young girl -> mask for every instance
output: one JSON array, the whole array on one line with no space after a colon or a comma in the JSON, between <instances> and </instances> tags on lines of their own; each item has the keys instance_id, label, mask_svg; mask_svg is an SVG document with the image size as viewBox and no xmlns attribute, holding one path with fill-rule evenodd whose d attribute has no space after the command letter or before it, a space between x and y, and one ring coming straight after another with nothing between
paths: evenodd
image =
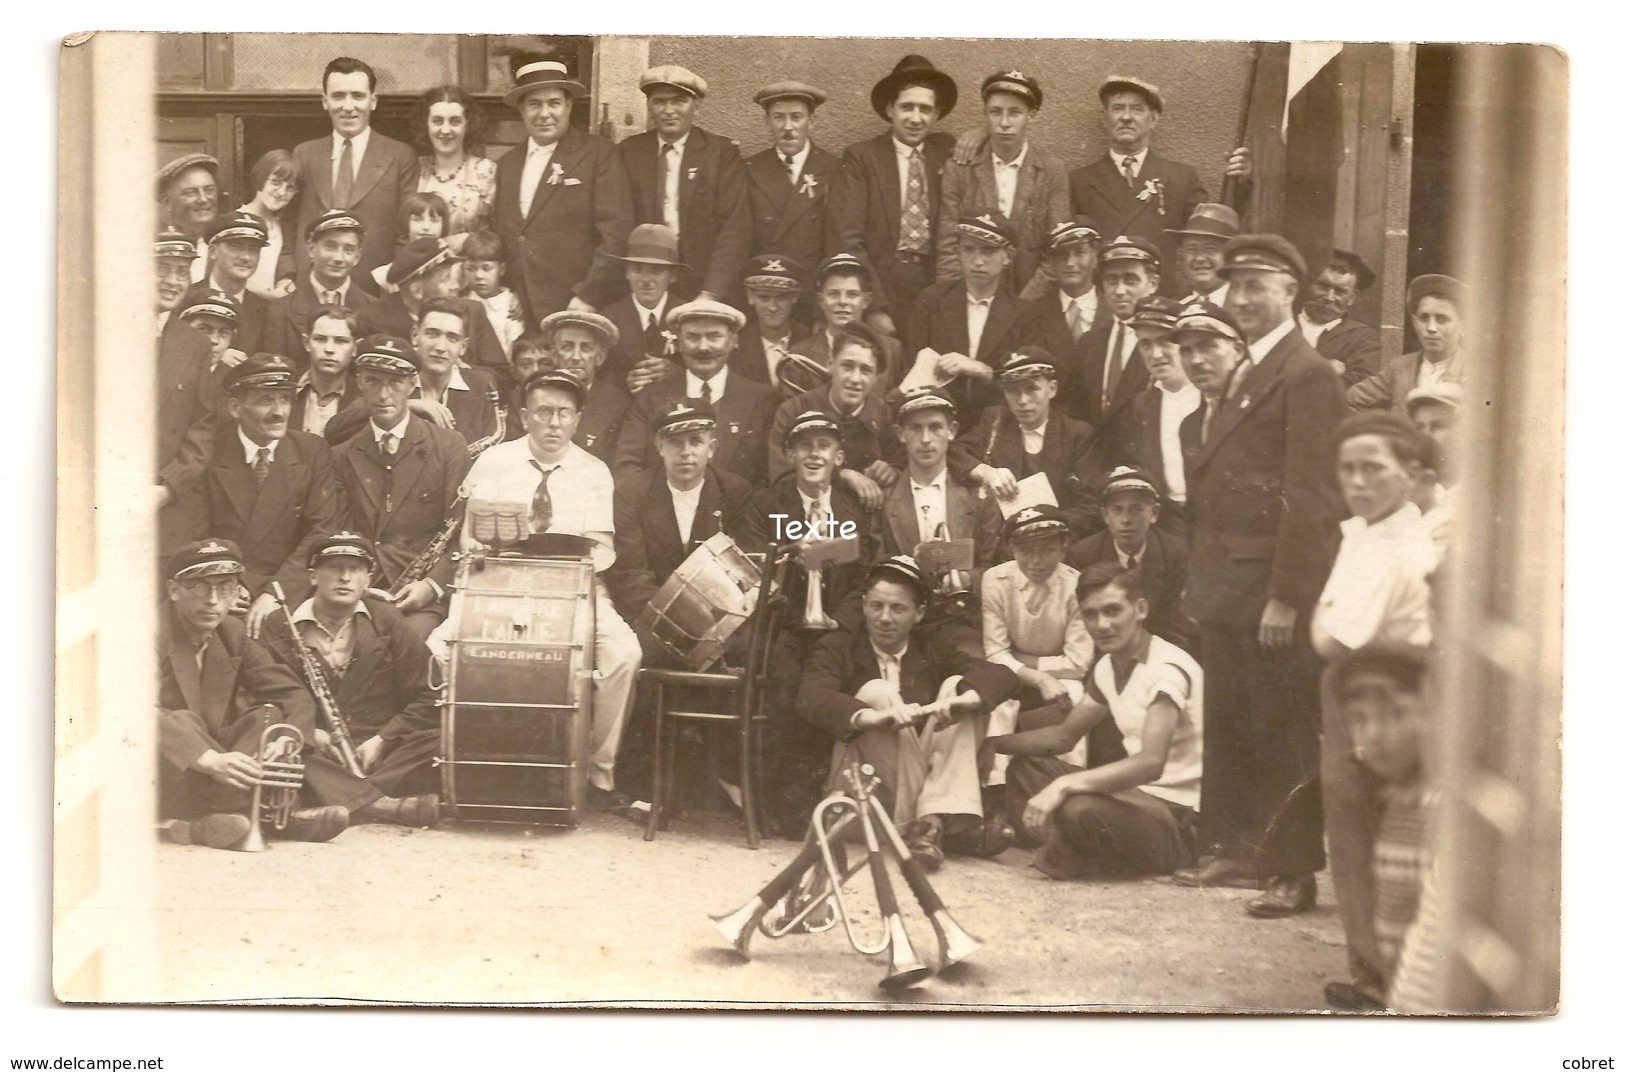
<instances>
[{"instance_id":1,"label":"young girl","mask_svg":"<svg viewBox=\"0 0 1625 1072\"><path fill-rule=\"evenodd\" d=\"M471 296L480 302L503 352L504 358L508 356L515 341L523 331L523 315L518 297L503 284L505 250L500 236L491 231L479 231L469 236L462 247L465 275Z\"/></svg>"},{"instance_id":2,"label":"young girl","mask_svg":"<svg viewBox=\"0 0 1625 1072\"><path fill-rule=\"evenodd\" d=\"M298 195L301 171L290 151L279 149L264 154L251 169L251 185L256 194L241 210L253 213L265 221L270 241L262 251L258 266L247 282L247 289L268 299L279 297L293 291L291 244L285 242L281 222L281 214Z\"/></svg>"},{"instance_id":3,"label":"young girl","mask_svg":"<svg viewBox=\"0 0 1625 1072\"><path fill-rule=\"evenodd\" d=\"M448 236L450 212L443 198L433 193L416 192L408 196L402 203L398 213L396 226L397 250L417 239L427 237L440 239ZM382 294L393 293L397 288L386 282L390 264L384 264L373 270L372 276Z\"/></svg>"}]
</instances>

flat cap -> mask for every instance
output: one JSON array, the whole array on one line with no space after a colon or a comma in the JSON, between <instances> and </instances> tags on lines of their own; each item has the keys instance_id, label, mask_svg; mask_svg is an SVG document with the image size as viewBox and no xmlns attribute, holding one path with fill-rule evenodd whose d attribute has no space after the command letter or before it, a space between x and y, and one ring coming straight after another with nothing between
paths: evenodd
<instances>
[{"instance_id":1,"label":"flat cap","mask_svg":"<svg viewBox=\"0 0 1625 1072\"><path fill-rule=\"evenodd\" d=\"M1139 78L1121 75L1111 75L1099 86L1098 95L1103 106L1114 93L1131 92L1140 95L1154 111L1160 113L1164 107L1164 100L1158 87Z\"/></svg>"},{"instance_id":2,"label":"flat cap","mask_svg":"<svg viewBox=\"0 0 1625 1072\"><path fill-rule=\"evenodd\" d=\"M241 574L244 570L241 551L235 541L207 538L189 543L178 549L169 559L165 569L169 578L178 581L186 581L205 577Z\"/></svg>"},{"instance_id":3,"label":"flat cap","mask_svg":"<svg viewBox=\"0 0 1625 1072\"><path fill-rule=\"evenodd\" d=\"M1149 264L1153 269L1160 268L1160 256L1155 244L1145 237L1134 235L1120 235L1111 239L1102 247L1099 257L1099 263L1103 265L1113 261L1136 261Z\"/></svg>"},{"instance_id":4,"label":"flat cap","mask_svg":"<svg viewBox=\"0 0 1625 1072\"><path fill-rule=\"evenodd\" d=\"M1043 538L1069 535L1070 527L1061 514L1060 507L1050 504L1039 504L1018 511L1003 523L1003 537L1007 543L1020 543Z\"/></svg>"},{"instance_id":5,"label":"flat cap","mask_svg":"<svg viewBox=\"0 0 1625 1072\"><path fill-rule=\"evenodd\" d=\"M186 170L195 167L203 167L218 179L219 162L215 157L200 153L189 153L167 162L157 173L155 186L157 197L162 198L168 185Z\"/></svg>"},{"instance_id":6,"label":"flat cap","mask_svg":"<svg viewBox=\"0 0 1625 1072\"><path fill-rule=\"evenodd\" d=\"M1155 332L1159 335L1173 330L1184 307L1178 300L1160 295L1151 295L1138 300L1128 323L1144 338L1147 330Z\"/></svg>"},{"instance_id":7,"label":"flat cap","mask_svg":"<svg viewBox=\"0 0 1625 1072\"><path fill-rule=\"evenodd\" d=\"M684 434L697 431L714 430L717 424L714 410L708 403L691 399L679 399L672 402L656 416L652 432L656 437Z\"/></svg>"},{"instance_id":8,"label":"flat cap","mask_svg":"<svg viewBox=\"0 0 1625 1072\"><path fill-rule=\"evenodd\" d=\"M195 316L213 316L233 324L238 322L240 313L239 304L225 292L206 286L195 286L188 291L175 312L181 320L187 320Z\"/></svg>"},{"instance_id":9,"label":"flat cap","mask_svg":"<svg viewBox=\"0 0 1625 1072\"><path fill-rule=\"evenodd\" d=\"M1177 236L1202 236L1228 240L1240 233L1240 219L1235 209L1221 203L1199 203L1191 212L1183 228L1166 230L1167 234Z\"/></svg>"},{"instance_id":10,"label":"flat cap","mask_svg":"<svg viewBox=\"0 0 1625 1072\"><path fill-rule=\"evenodd\" d=\"M724 303L704 298L698 298L694 300L671 309L667 314L666 321L668 326L675 327L688 320L695 319L717 319L726 321L736 332L744 326L746 319L744 314L735 308Z\"/></svg>"},{"instance_id":11,"label":"flat cap","mask_svg":"<svg viewBox=\"0 0 1625 1072\"><path fill-rule=\"evenodd\" d=\"M232 213L219 215L206 229L205 238L208 243L237 239L253 241L261 246L269 245L269 230L265 220L256 214L241 209Z\"/></svg>"},{"instance_id":12,"label":"flat cap","mask_svg":"<svg viewBox=\"0 0 1625 1072\"><path fill-rule=\"evenodd\" d=\"M390 284L397 287L455 257L451 249L443 239L424 237L409 242L398 251L390 264L385 280Z\"/></svg>"},{"instance_id":13,"label":"flat cap","mask_svg":"<svg viewBox=\"0 0 1625 1072\"><path fill-rule=\"evenodd\" d=\"M1221 306L1203 299L1189 302L1184 305L1173 330L1176 335L1188 332L1198 332L1217 335L1239 341L1243 339L1239 326L1231 314Z\"/></svg>"},{"instance_id":14,"label":"flat cap","mask_svg":"<svg viewBox=\"0 0 1625 1072\"><path fill-rule=\"evenodd\" d=\"M764 108L777 101L789 99L800 99L808 102L810 109L815 109L826 102L827 96L822 90L807 83L791 80L775 82L760 89L753 96L753 102Z\"/></svg>"},{"instance_id":15,"label":"flat cap","mask_svg":"<svg viewBox=\"0 0 1625 1072\"><path fill-rule=\"evenodd\" d=\"M1224 247L1224 262L1218 273L1226 276L1236 270L1258 270L1292 274L1301 284L1307 277L1307 270L1303 257L1292 243L1278 234L1246 234L1233 237Z\"/></svg>"},{"instance_id":16,"label":"flat cap","mask_svg":"<svg viewBox=\"0 0 1625 1072\"><path fill-rule=\"evenodd\" d=\"M364 235L365 227L356 215L345 209L330 209L317 216L307 225L306 232L307 240L330 231L351 230Z\"/></svg>"},{"instance_id":17,"label":"flat cap","mask_svg":"<svg viewBox=\"0 0 1625 1072\"><path fill-rule=\"evenodd\" d=\"M1452 277L1440 274L1426 274L1415 277L1407 287L1406 304L1408 310L1414 310L1421 299L1425 297L1435 297L1450 301L1459 308L1466 296L1467 290L1464 284Z\"/></svg>"},{"instance_id":18,"label":"flat cap","mask_svg":"<svg viewBox=\"0 0 1625 1072\"><path fill-rule=\"evenodd\" d=\"M504 103L514 108L531 92L544 88L561 88L574 100L588 95L586 85L570 77L566 65L556 60L534 58L523 60L513 70L515 86L504 95Z\"/></svg>"},{"instance_id":19,"label":"flat cap","mask_svg":"<svg viewBox=\"0 0 1625 1072\"><path fill-rule=\"evenodd\" d=\"M704 99L708 91L708 86L704 79L688 69L681 66L668 64L650 68L644 71L639 80L639 88L646 96L655 88L666 87L674 88L688 93L698 99Z\"/></svg>"},{"instance_id":20,"label":"flat cap","mask_svg":"<svg viewBox=\"0 0 1625 1072\"><path fill-rule=\"evenodd\" d=\"M1002 248L1013 249L1015 245L1011 224L1007 217L996 209L992 209L974 216L963 217L957 221L955 227L957 234L990 245Z\"/></svg>"},{"instance_id":21,"label":"flat cap","mask_svg":"<svg viewBox=\"0 0 1625 1072\"><path fill-rule=\"evenodd\" d=\"M745 288L798 292L802 290L802 279L805 273L803 266L792 258L780 255L763 255L751 259L746 266L743 281Z\"/></svg>"},{"instance_id":22,"label":"flat cap","mask_svg":"<svg viewBox=\"0 0 1625 1072\"><path fill-rule=\"evenodd\" d=\"M362 559L372 566L376 561L376 556L371 542L365 537L358 533L350 531L340 531L328 536L314 547L307 558L307 567L316 568L322 561L333 558L352 557Z\"/></svg>"},{"instance_id":23,"label":"flat cap","mask_svg":"<svg viewBox=\"0 0 1625 1072\"><path fill-rule=\"evenodd\" d=\"M841 426L830 414L816 410L809 410L796 417L785 434L784 444L787 449L801 434L822 433L834 436L838 441L843 439Z\"/></svg>"},{"instance_id":24,"label":"flat cap","mask_svg":"<svg viewBox=\"0 0 1625 1072\"><path fill-rule=\"evenodd\" d=\"M618 343L619 333L617 326L608 318L600 314L581 311L561 310L545 316L539 325L540 334L547 335L564 326L575 325L585 327L598 333L605 341L606 349L614 346Z\"/></svg>"},{"instance_id":25,"label":"flat cap","mask_svg":"<svg viewBox=\"0 0 1625 1072\"><path fill-rule=\"evenodd\" d=\"M1046 239L1046 250L1053 251L1087 242L1099 243L1102 237L1099 225L1088 216L1078 216L1073 219L1056 224L1050 231Z\"/></svg>"},{"instance_id":26,"label":"flat cap","mask_svg":"<svg viewBox=\"0 0 1625 1072\"><path fill-rule=\"evenodd\" d=\"M1025 99L1034 110L1041 109L1043 100L1043 93L1035 78L1017 69L1012 69L990 75L982 82L981 95L984 101L993 93L1000 92L1012 94Z\"/></svg>"},{"instance_id":27,"label":"flat cap","mask_svg":"<svg viewBox=\"0 0 1625 1072\"><path fill-rule=\"evenodd\" d=\"M357 371L372 371L410 377L420 369L420 360L414 348L402 337L378 333L363 337L358 344L354 365Z\"/></svg>"},{"instance_id":28,"label":"flat cap","mask_svg":"<svg viewBox=\"0 0 1625 1072\"><path fill-rule=\"evenodd\" d=\"M1045 348L1034 346L1020 347L1010 354L997 371L997 381L1001 385L1045 377L1057 378L1057 367L1053 356Z\"/></svg>"},{"instance_id":29,"label":"flat cap","mask_svg":"<svg viewBox=\"0 0 1625 1072\"><path fill-rule=\"evenodd\" d=\"M1414 415L1415 407L1427 403L1436 403L1459 409L1463 400L1462 387L1456 382L1441 382L1436 384L1415 387L1406 395L1405 404L1407 415Z\"/></svg>"},{"instance_id":30,"label":"flat cap","mask_svg":"<svg viewBox=\"0 0 1625 1072\"><path fill-rule=\"evenodd\" d=\"M1137 467L1124 465L1114 468L1103 481L1100 494L1103 501L1115 494L1134 492L1148 494L1154 499L1160 499L1160 495L1153 480L1145 470Z\"/></svg>"}]
</instances>

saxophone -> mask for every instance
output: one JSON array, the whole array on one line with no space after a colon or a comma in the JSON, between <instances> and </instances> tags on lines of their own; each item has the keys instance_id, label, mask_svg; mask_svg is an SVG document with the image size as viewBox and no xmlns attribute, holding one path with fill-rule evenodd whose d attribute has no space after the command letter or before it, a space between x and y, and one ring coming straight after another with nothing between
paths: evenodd
<instances>
[{"instance_id":1,"label":"saxophone","mask_svg":"<svg viewBox=\"0 0 1625 1072\"><path fill-rule=\"evenodd\" d=\"M507 428L507 412L501 401L499 392L495 389L488 391L488 397L492 404L496 418L496 428L490 435L469 443L468 448L471 459L477 458L490 447L505 441Z\"/></svg>"},{"instance_id":2,"label":"saxophone","mask_svg":"<svg viewBox=\"0 0 1625 1072\"><path fill-rule=\"evenodd\" d=\"M403 570L389 592L391 598L397 598L411 585L427 577L442 556L463 521L463 506L468 497L467 488L460 488L442 527L425 547Z\"/></svg>"}]
</instances>

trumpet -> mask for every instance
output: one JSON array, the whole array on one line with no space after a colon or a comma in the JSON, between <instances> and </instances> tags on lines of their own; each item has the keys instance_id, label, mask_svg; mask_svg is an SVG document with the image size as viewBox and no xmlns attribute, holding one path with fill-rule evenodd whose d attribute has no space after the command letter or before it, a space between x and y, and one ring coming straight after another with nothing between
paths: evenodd
<instances>
[{"instance_id":1,"label":"trumpet","mask_svg":"<svg viewBox=\"0 0 1625 1072\"><path fill-rule=\"evenodd\" d=\"M249 852L265 851L267 846L260 826L267 822L278 831L286 828L303 781L304 766L301 754L304 744L304 735L298 727L286 722L270 723L272 704L263 706L264 725L256 755L261 767L261 773L253 788L248 811L250 830L239 850Z\"/></svg>"},{"instance_id":2,"label":"trumpet","mask_svg":"<svg viewBox=\"0 0 1625 1072\"><path fill-rule=\"evenodd\" d=\"M954 921L874 792L879 782L871 765L852 765L843 773L850 791L837 790L820 802L799 855L752 898L736 911L710 917L717 929L742 957L748 958L751 939L758 931L774 939L796 932L818 932L834 925L809 922L818 908L828 905L842 923L849 942L860 954L889 956L889 966L879 985L887 989L909 987L973 954L981 945ZM937 968L922 963L908 938L883 853L882 840L896 858L907 885L931 923L938 945ZM853 927L843 891L844 884L865 868L870 869L883 925L879 937L870 943L860 940ZM840 861L846 828L856 821L862 829L865 858L849 871ZM777 921L767 924L768 913L788 897Z\"/></svg>"},{"instance_id":3,"label":"trumpet","mask_svg":"<svg viewBox=\"0 0 1625 1072\"><path fill-rule=\"evenodd\" d=\"M839 624L826 612L823 604L824 586L824 566L806 566L806 595L803 613L799 624L801 628L809 630L830 631L839 628ZM810 540L818 539L816 528Z\"/></svg>"}]
</instances>

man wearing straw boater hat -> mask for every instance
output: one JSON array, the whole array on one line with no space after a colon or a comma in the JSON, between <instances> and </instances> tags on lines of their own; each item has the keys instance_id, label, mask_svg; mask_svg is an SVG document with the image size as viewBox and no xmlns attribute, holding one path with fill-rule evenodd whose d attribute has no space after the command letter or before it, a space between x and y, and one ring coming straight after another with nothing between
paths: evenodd
<instances>
[{"instance_id":1,"label":"man wearing straw boater hat","mask_svg":"<svg viewBox=\"0 0 1625 1072\"><path fill-rule=\"evenodd\" d=\"M737 142L695 125L695 119L709 88L704 78L683 67L667 64L645 70L638 83L646 98L649 130L624 139L617 147L631 183L635 220L639 223L663 223L677 234L679 258L689 266L678 283L678 296L685 300L696 295L737 303L741 271L751 252L751 220L746 175Z\"/></svg>"},{"instance_id":2,"label":"man wearing straw boater hat","mask_svg":"<svg viewBox=\"0 0 1625 1072\"><path fill-rule=\"evenodd\" d=\"M678 235L662 223L635 226L630 233L624 254L611 258L622 265L629 293L603 308L601 313L615 325L619 340L605 364L604 375L634 394L678 370L675 333L667 327L666 315L678 302L671 293L685 266L678 258Z\"/></svg>"},{"instance_id":3,"label":"man wearing straw boater hat","mask_svg":"<svg viewBox=\"0 0 1625 1072\"><path fill-rule=\"evenodd\" d=\"M518 111L528 139L497 162L494 227L501 236L509 258L508 281L525 305L527 325L533 328L547 315L567 307L592 312L614 300L621 292L621 274L611 256L622 252L633 223L631 193L624 167L611 142L572 128L570 121L573 104L587 96L586 86L570 77L563 63L537 57L516 58L513 87L503 101Z\"/></svg>"}]
</instances>

